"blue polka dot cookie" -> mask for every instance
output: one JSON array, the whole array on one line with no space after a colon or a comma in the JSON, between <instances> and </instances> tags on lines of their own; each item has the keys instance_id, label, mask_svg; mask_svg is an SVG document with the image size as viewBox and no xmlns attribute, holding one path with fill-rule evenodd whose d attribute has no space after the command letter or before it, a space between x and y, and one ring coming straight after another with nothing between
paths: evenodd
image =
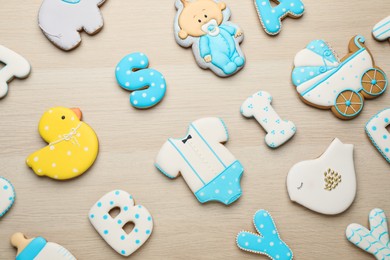
<instances>
[{"instance_id":1,"label":"blue polka dot cookie","mask_svg":"<svg viewBox=\"0 0 390 260\"><path fill-rule=\"evenodd\" d=\"M373 144L378 150L388 163L390 163L390 134L386 127L390 125L390 108L387 108L374 115L365 126L366 132Z\"/></svg>"},{"instance_id":2,"label":"blue polka dot cookie","mask_svg":"<svg viewBox=\"0 0 390 260\"><path fill-rule=\"evenodd\" d=\"M102 237L115 251L124 256L128 256L132 254L148 240L153 230L153 222L152 217L148 210L143 205L135 205L133 198L129 193L120 190L116 190L108 193L102 197L99 201L94 204L89 213L89 218L91 223L97 231ZM135 225L132 231L128 234L123 228L127 223L131 223ZM114 217L110 213L110 211L115 208L120 208L120 213Z\"/></svg>"},{"instance_id":3,"label":"blue polka dot cookie","mask_svg":"<svg viewBox=\"0 0 390 260\"><path fill-rule=\"evenodd\" d=\"M2 177L0 177L0 217L4 216L12 206L14 202L16 194L13 185L6 179Z\"/></svg>"}]
</instances>

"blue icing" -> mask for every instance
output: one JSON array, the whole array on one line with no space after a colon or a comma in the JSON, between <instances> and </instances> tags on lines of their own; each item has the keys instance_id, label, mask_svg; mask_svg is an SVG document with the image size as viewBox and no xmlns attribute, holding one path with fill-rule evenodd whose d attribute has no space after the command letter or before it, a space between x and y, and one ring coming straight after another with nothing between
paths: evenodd
<instances>
[{"instance_id":1,"label":"blue icing","mask_svg":"<svg viewBox=\"0 0 390 260\"><path fill-rule=\"evenodd\" d=\"M9 200L6 202L4 202L4 206L1 210L0 208L0 218L6 214L13 205L14 203L15 197L16 195L15 190L11 182L6 179L2 177L0 177L0 182L5 182L5 184L1 187L4 191L5 192L0 192L0 201L3 200ZM4 195L3 197L1 196Z\"/></svg>"},{"instance_id":2,"label":"blue icing","mask_svg":"<svg viewBox=\"0 0 390 260\"><path fill-rule=\"evenodd\" d=\"M338 59L336 58L334 54L325 41L321 40L314 40L307 45L306 49L307 49L317 54L323 58L323 59L332 63L338 63Z\"/></svg>"},{"instance_id":3,"label":"blue icing","mask_svg":"<svg viewBox=\"0 0 390 260\"><path fill-rule=\"evenodd\" d=\"M149 61L147 57L142 53L133 53L124 57L119 63L116 68L116 79L121 87L132 92L130 96L130 104L136 108L145 109L154 106L160 102L164 96L166 91L166 81L161 73L153 69L148 69Z\"/></svg>"},{"instance_id":4,"label":"blue icing","mask_svg":"<svg viewBox=\"0 0 390 260\"><path fill-rule=\"evenodd\" d=\"M297 17L302 15L304 11L304 6L301 0L285 0L273 1L279 4L273 8L270 2L274 0L255 0L255 4L262 24L265 30L269 34L274 35L279 33L281 29L282 24L281 23L281 19L289 14L293 16Z\"/></svg>"},{"instance_id":5,"label":"blue icing","mask_svg":"<svg viewBox=\"0 0 390 260\"><path fill-rule=\"evenodd\" d=\"M254 219L254 224L258 233L262 235L254 234L250 232L244 231L240 232L237 236L237 246L244 251L248 251L253 253L264 254L268 256L274 260L290 260L293 258L293 254L291 250L280 238L275 224L271 216L268 211L264 210L260 210L255 213Z\"/></svg>"},{"instance_id":6,"label":"blue icing","mask_svg":"<svg viewBox=\"0 0 390 260\"><path fill-rule=\"evenodd\" d=\"M295 67L293 71L292 78L293 83L295 86L299 86L305 82L310 80L316 77L321 74L334 69L334 67L326 66L314 67L316 66L309 67L305 66L307 67Z\"/></svg>"},{"instance_id":7,"label":"blue icing","mask_svg":"<svg viewBox=\"0 0 390 260\"><path fill-rule=\"evenodd\" d=\"M25 260L36 259L36 257L43 249L46 246L47 242L44 238L40 237L36 237L38 238L34 238L16 257L16 260Z\"/></svg>"},{"instance_id":8,"label":"blue icing","mask_svg":"<svg viewBox=\"0 0 390 260\"><path fill-rule=\"evenodd\" d=\"M77 4L82 0L61 0L64 2L70 4Z\"/></svg>"}]
</instances>

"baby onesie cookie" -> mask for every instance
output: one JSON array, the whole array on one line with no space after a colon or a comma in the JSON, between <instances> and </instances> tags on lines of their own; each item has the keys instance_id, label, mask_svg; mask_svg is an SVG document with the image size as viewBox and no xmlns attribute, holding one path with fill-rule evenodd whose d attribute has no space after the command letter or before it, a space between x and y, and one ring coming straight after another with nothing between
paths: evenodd
<instances>
[{"instance_id":1,"label":"baby onesie cookie","mask_svg":"<svg viewBox=\"0 0 390 260\"><path fill-rule=\"evenodd\" d=\"M119 63L116 68L116 73L115 73L118 84L123 88L132 92L130 96L130 104L136 108L145 109L157 105L164 97L166 90L166 81L161 73L153 69L148 69L149 63L147 56L142 53L133 53L124 57Z\"/></svg>"},{"instance_id":2,"label":"baby onesie cookie","mask_svg":"<svg viewBox=\"0 0 390 260\"><path fill-rule=\"evenodd\" d=\"M334 114L339 118L344 119L352 119L359 115L363 108L364 99L373 99L383 94L387 87L388 82L386 74L378 67L375 64L373 58L364 43L365 39L361 36L354 36L349 43L349 53L340 60L328 44L322 40L314 40L296 55L294 61L294 68L292 74L292 81L295 86L297 91L304 102L312 106L323 109L331 109Z\"/></svg>"},{"instance_id":3,"label":"baby onesie cookie","mask_svg":"<svg viewBox=\"0 0 390 260\"><path fill-rule=\"evenodd\" d=\"M375 39L379 41L383 41L389 39L390 39L390 16L388 16L375 25L373 29L372 33Z\"/></svg>"},{"instance_id":4,"label":"baby onesie cookie","mask_svg":"<svg viewBox=\"0 0 390 260\"><path fill-rule=\"evenodd\" d=\"M244 101L241 107L241 114L246 117L254 117L266 131L265 141L268 146L272 148L276 148L282 145L293 137L296 131L295 123L287 120L282 120L276 112L271 105L272 100L272 96L267 92L263 91L259 91Z\"/></svg>"},{"instance_id":5,"label":"baby onesie cookie","mask_svg":"<svg viewBox=\"0 0 390 260\"><path fill-rule=\"evenodd\" d=\"M12 206L14 203L16 195L13 185L6 179L2 177L0 177L0 218L6 214Z\"/></svg>"},{"instance_id":6,"label":"baby onesie cookie","mask_svg":"<svg viewBox=\"0 0 390 260\"><path fill-rule=\"evenodd\" d=\"M255 5L262 25L266 33L270 35L277 35L281 31L282 25L282 21L285 17L298 18L302 16L304 12L304 6L302 1L298 0L255 0ZM271 5L271 1L278 5L274 7Z\"/></svg>"},{"instance_id":7,"label":"baby onesie cookie","mask_svg":"<svg viewBox=\"0 0 390 260\"><path fill-rule=\"evenodd\" d=\"M382 209L375 208L370 212L369 216L370 230L361 225L357 224L350 224L347 228L345 233L348 240L356 246L369 253L374 255L377 260L383 260L390 259L390 245L386 215Z\"/></svg>"},{"instance_id":8,"label":"baby onesie cookie","mask_svg":"<svg viewBox=\"0 0 390 260\"><path fill-rule=\"evenodd\" d=\"M29 156L26 161L28 166L39 176L46 176L58 180L64 180L73 178L82 174L90 168L96 159L98 152L98 139L93 129L88 125L81 121L82 114L79 108L75 108L55 107L45 112L40 120L38 129L41 136L49 145L44 148L40 149Z\"/></svg>"},{"instance_id":9,"label":"baby onesie cookie","mask_svg":"<svg viewBox=\"0 0 390 260\"><path fill-rule=\"evenodd\" d=\"M83 30L90 35L98 33L103 28L103 18L99 8L103 4L105 0L43 0L41 7L40 7L38 20L39 26L46 37L55 45L61 49L67 51L74 49L81 43L81 39L80 32Z\"/></svg>"},{"instance_id":10,"label":"baby onesie cookie","mask_svg":"<svg viewBox=\"0 0 390 260\"><path fill-rule=\"evenodd\" d=\"M14 77L19 78L26 78L29 74L31 70L31 67L28 61L23 57L17 53L1 45L0 46L0 63L4 63L4 67L0 69L0 99L7 95L8 91L8 84Z\"/></svg>"},{"instance_id":11,"label":"baby onesie cookie","mask_svg":"<svg viewBox=\"0 0 390 260\"><path fill-rule=\"evenodd\" d=\"M135 204L132 196L126 192L121 190L114 190L103 196L91 209L89 213L89 220L99 234L115 251L124 256L128 256L132 254L148 240L153 230L153 222L152 217L148 210L143 206ZM129 222L135 224L133 229L129 234L122 228ZM115 217L110 216L110 211L115 208L120 208L120 213Z\"/></svg>"},{"instance_id":12,"label":"baby onesie cookie","mask_svg":"<svg viewBox=\"0 0 390 260\"><path fill-rule=\"evenodd\" d=\"M273 260L289 260L293 259L293 252L288 246L280 237L275 224L272 217L268 211L262 209L256 212L253 219L254 225L258 234L246 231L242 231L237 235L236 240L237 246L242 250L247 251L252 253L263 254L267 256Z\"/></svg>"},{"instance_id":13,"label":"baby onesie cookie","mask_svg":"<svg viewBox=\"0 0 390 260\"><path fill-rule=\"evenodd\" d=\"M365 129L367 134L374 145L389 164L390 162L390 134L386 127L390 125L390 108L386 108L371 118L366 125Z\"/></svg>"},{"instance_id":14,"label":"baby onesie cookie","mask_svg":"<svg viewBox=\"0 0 390 260\"><path fill-rule=\"evenodd\" d=\"M231 14L230 10L225 3L217 0L176 0L176 9L178 10L175 18L174 29L176 42L181 46L187 48L192 47L193 53L199 66L204 69L209 69L219 76L224 77L231 76L243 68L245 61L244 55L240 48L240 44L243 40L243 33L239 27L229 21Z\"/></svg>"},{"instance_id":15,"label":"baby onesie cookie","mask_svg":"<svg viewBox=\"0 0 390 260\"><path fill-rule=\"evenodd\" d=\"M17 253L16 260L55 260L76 260L76 258L65 248L60 245L51 242L47 242L43 237L38 237L29 239L25 237L22 233L15 233L11 238L11 244L17 248Z\"/></svg>"},{"instance_id":16,"label":"baby onesie cookie","mask_svg":"<svg viewBox=\"0 0 390 260\"><path fill-rule=\"evenodd\" d=\"M309 209L323 214L332 215L341 213L348 209L354 200L356 193L356 178L354 166L353 151L353 145L349 144L343 144L340 140L336 138L322 155L317 159L299 162L292 167L289 172L287 178L287 188L291 200Z\"/></svg>"},{"instance_id":17,"label":"baby onesie cookie","mask_svg":"<svg viewBox=\"0 0 390 260\"><path fill-rule=\"evenodd\" d=\"M186 135L182 138L176 139L170 138L164 144L160 150L155 161L155 165L163 174L172 179L176 178L181 174L196 197L202 203L213 201L217 201L222 203L228 205L236 201L242 194L240 182L243 172L243 167L223 144L228 141L228 134L227 129L223 121L218 118L210 117L197 120L190 124Z\"/></svg>"}]
</instances>

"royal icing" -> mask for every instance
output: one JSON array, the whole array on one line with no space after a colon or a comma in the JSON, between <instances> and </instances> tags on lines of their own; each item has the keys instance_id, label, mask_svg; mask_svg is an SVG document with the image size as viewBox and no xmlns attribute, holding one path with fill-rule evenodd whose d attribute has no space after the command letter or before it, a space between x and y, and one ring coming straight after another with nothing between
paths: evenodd
<instances>
[{"instance_id":1,"label":"royal icing","mask_svg":"<svg viewBox=\"0 0 390 260\"><path fill-rule=\"evenodd\" d=\"M0 218L6 214L12 206L14 203L16 195L13 185L6 179L2 177L0 177Z\"/></svg>"},{"instance_id":2,"label":"royal icing","mask_svg":"<svg viewBox=\"0 0 390 260\"><path fill-rule=\"evenodd\" d=\"M132 92L130 96L130 104L136 108L143 109L154 106L162 100L166 91L166 81L161 73L153 69L148 69L149 63L147 56L142 53L134 53L126 56L120 61L116 68L116 78L119 85L123 88Z\"/></svg>"},{"instance_id":3,"label":"royal icing","mask_svg":"<svg viewBox=\"0 0 390 260\"><path fill-rule=\"evenodd\" d=\"M241 195L240 179L243 173L243 168L241 164L222 143L228 141L228 134L226 126L221 119L212 117L200 119L190 124L186 135L182 138L176 139L170 138L163 145L156 158L155 165L163 174L172 179L177 177L181 174L196 197L202 203L213 201L217 201L229 205L238 199Z\"/></svg>"},{"instance_id":4,"label":"royal icing","mask_svg":"<svg viewBox=\"0 0 390 260\"><path fill-rule=\"evenodd\" d=\"M317 159L299 162L292 167L289 172L287 178L287 188L291 200L300 204L314 211L324 214L333 215L341 213L348 209L354 200L356 193L356 180L353 155L353 145L349 144L343 144L340 140L336 138L322 155Z\"/></svg>"},{"instance_id":5,"label":"royal icing","mask_svg":"<svg viewBox=\"0 0 390 260\"><path fill-rule=\"evenodd\" d=\"M295 56L292 77L293 84L297 87L297 91L305 102L313 106L320 108L331 108L332 112L338 117L344 119L351 119L359 115L363 107L364 98L371 99L378 97L386 90L388 81L386 75L380 68L375 66L374 61L368 49L364 44L365 40L363 36L356 36L350 40L349 49L349 53L340 61L336 55L326 42L319 40L312 41L306 48L302 50Z\"/></svg>"},{"instance_id":6,"label":"royal icing","mask_svg":"<svg viewBox=\"0 0 390 260\"><path fill-rule=\"evenodd\" d=\"M91 209L89 213L89 220L99 234L115 251L124 256L128 256L135 252L139 248L149 239L153 229L153 222L152 217L148 210L143 206L139 205L135 205L133 198L129 193L121 190L114 190L103 196ZM129 222L135 225L133 229L129 234L122 228ZM120 212L117 216L113 217L110 215L110 211L115 208L119 208Z\"/></svg>"},{"instance_id":7,"label":"royal icing","mask_svg":"<svg viewBox=\"0 0 390 260\"><path fill-rule=\"evenodd\" d=\"M181 46L187 48L192 47L193 53L199 66L204 69L209 69L219 76L224 77L232 75L239 71L244 66L245 58L241 50L240 45L243 39L243 34L240 28L235 24L229 22L231 12L224 2L209 0L176 0L176 5L177 13L175 19L174 29L176 42Z\"/></svg>"},{"instance_id":8,"label":"royal icing","mask_svg":"<svg viewBox=\"0 0 390 260\"><path fill-rule=\"evenodd\" d=\"M295 123L286 120L282 120L276 112L271 105L272 100L272 96L267 92L263 91L259 91L251 96L242 104L241 109L241 114L246 117L254 117L266 131L265 141L268 146L272 148L276 148L280 146L286 142L293 137L296 131Z\"/></svg>"},{"instance_id":9,"label":"royal icing","mask_svg":"<svg viewBox=\"0 0 390 260\"><path fill-rule=\"evenodd\" d=\"M12 80L14 77L19 78L24 78L28 76L31 70L31 67L28 61L23 57L17 53L1 45L0 46L0 62L6 65L0 69L0 99L7 95L8 91L8 82Z\"/></svg>"},{"instance_id":10,"label":"royal icing","mask_svg":"<svg viewBox=\"0 0 390 260\"><path fill-rule=\"evenodd\" d=\"M386 161L390 163L390 134L386 127L390 125L390 107L381 111L370 119L366 125L365 129L367 134L374 145L386 160Z\"/></svg>"},{"instance_id":11,"label":"royal icing","mask_svg":"<svg viewBox=\"0 0 390 260\"><path fill-rule=\"evenodd\" d=\"M93 129L81 120L82 115L80 110L76 108L72 109L61 107L55 107L44 113L39 123L39 132L41 136L49 145L37 151L30 155L27 159L27 164L38 176L46 176L54 179L61 180L71 179L82 174L90 168L96 159L98 152L98 139Z\"/></svg>"},{"instance_id":12,"label":"royal icing","mask_svg":"<svg viewBox=\"0 0 390 260\"><path fill-rule=\"evenodd\" d=\"M97 34L103 26L103 18L99 8L103 4L105 0L44 0L40 8L38 21L41 29L45 36L54 44L61 49L67 51L71 50L77 47L81 43L80 31L83 30L89 34Z\"/></svg>"},{"instance_id":13,"label":"royal icing","mask_svg":"<svg viewBox=\"0 0 390 260\"><path fill-rule=\"evenodd\" d=\"M390 259L390 244L388 231L387 220L386 216L383 210L378 208L371 210L369 216L370 230L361 225L357 224L350 224L347 228L345 233L348 240L356 246L369 253L374 255L377 260L383 260Z\"/></svg>"},{"instance_id":14,"label":"royal icing","mask_svg":"<svg viewBox=\"0 0 390 260\"><path fill-rule=\"evenodd\" d=\"M22 233L15 233L11 238L12 245L18 249L16 260L54 260L52 259L59 260L76 260L76 258L65 248L60 245L51 242L47 242L43 237L38 237L30 239L26 238Z\"/></svg>"},{"instance_id":15,"label":"royal icing","mask_svg":"<svg viewBox=\"0 0 390 260\"><path fill-rule=\"evenodd\" d=\"M254 225L258 234L246 231L242 231L237 235L236 242L238 247L242 250L254 253L267 255L270 258L274 260L289 260L293 259L293 252L280 237L275 224L272 217L268 211L262 209L256 212L253 219Z\"/></svg>"},{"instance_id":16,"label":"royal icing","mask_svg":"<svg viewBox=\"0 0 390 260\"><path fill-rule=\"evenodd\" d=\"M287 15L293 18L297 18L303 15L304 11L304 6L301 0L255 0L255 5L262 25L266 33L270 35L277 35L281 31L282 25L282 21ZM274 8L271 4L271 1L275 2L276 6Z\"/></svg>"},{"instance_id":17,"label":"royal icing","mask_svg":"<svg viewBox=\"0 0 390 260\"><path fill-rule=\"evenodd\" d=\"M386 40L390 38L390 16L388 16L375 25L373 29L372 33L375 39L382 41Z\"/></svg>"}]
</instances>

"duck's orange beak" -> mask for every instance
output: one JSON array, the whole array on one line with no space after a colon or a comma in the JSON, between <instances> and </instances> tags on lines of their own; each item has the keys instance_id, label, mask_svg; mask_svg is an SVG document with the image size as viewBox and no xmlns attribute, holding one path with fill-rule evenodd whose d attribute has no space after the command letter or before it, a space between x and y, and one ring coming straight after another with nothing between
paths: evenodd
<instances>
[{"instance_id":1,"label":"duck's orange beak","mask_svg":"<svg viewBox=\"0 0 390 260\"><path fill-rule=\"evenodd\" d=\"M82 118L82 113L80 109L78 108L70 108L76 115L80 121Z\"/></svg>"}]
</instances>

